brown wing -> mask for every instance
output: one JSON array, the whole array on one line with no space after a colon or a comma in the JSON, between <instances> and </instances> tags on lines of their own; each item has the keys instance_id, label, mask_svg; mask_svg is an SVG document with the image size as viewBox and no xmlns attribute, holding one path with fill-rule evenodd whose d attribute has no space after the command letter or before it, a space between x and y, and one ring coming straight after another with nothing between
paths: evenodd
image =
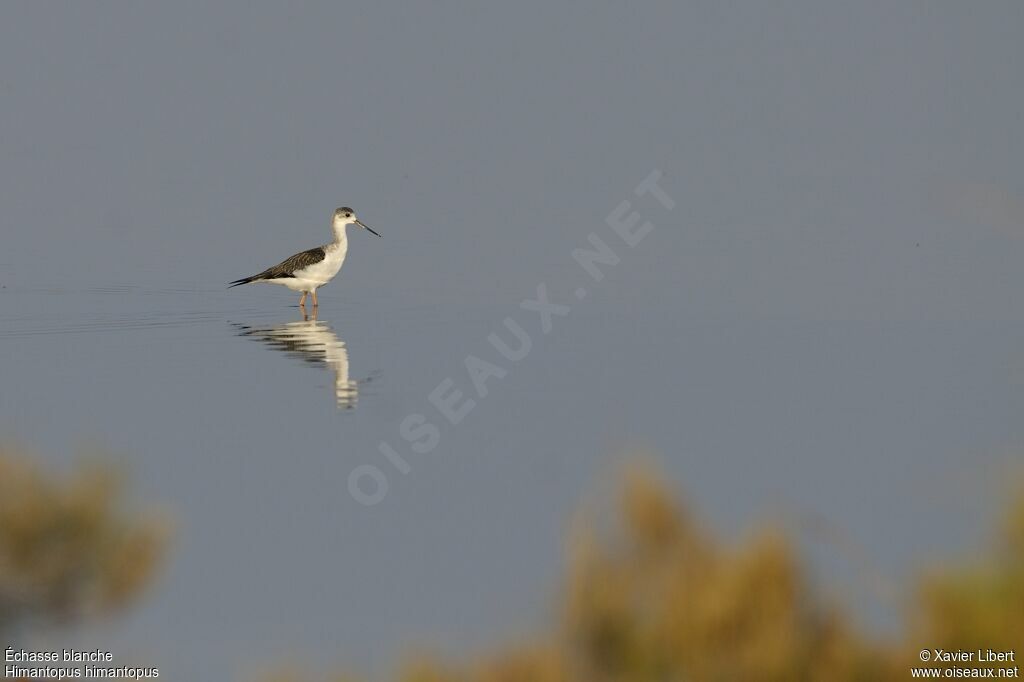
<instances>
[{"instance_id":1,"label":"brown wing","mask_svg":"<svg viewBox=\"0 0 1024 682\"><path fill-rule=\"evenodd\" d=\"M255 279L273 279L294 277L296 272L324 260L326 256L325 250L321 247L318 247L296 254L276 265L255 276Z\"/></svg>"},{"instance_id":2,"label":"brown wing","mask_svg":"<svg viewBox=\"0 0 1024 682\"><path fill-rule=\"evenodd\" d=\"M229 288L257 281L294 277L296 272L325 259L326 255L324 247L318 247L296 254L278 264L258 274L230 282Z\"/></svg>"}]
</instances>

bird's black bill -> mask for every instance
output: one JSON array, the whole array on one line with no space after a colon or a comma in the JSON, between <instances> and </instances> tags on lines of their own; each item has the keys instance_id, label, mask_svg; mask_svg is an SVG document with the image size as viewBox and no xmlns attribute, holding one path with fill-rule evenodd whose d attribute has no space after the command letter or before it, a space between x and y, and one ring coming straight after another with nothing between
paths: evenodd
<instances>
[{"instance_id":1,"label":"bird's black bill","mask_svg":"<svg viewBox=\"0 0 1024 682\"><path fill-rule=\"evenodd\" d=\"M381 238L380 234L357 219L355 223L375 235Z\"/></svg>"}]
</instances>

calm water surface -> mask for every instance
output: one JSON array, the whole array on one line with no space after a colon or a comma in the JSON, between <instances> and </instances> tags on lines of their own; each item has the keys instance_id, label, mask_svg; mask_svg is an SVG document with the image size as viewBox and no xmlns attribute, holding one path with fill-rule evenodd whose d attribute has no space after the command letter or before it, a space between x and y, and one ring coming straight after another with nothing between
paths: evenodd
<instances>
[{"instance_id":1,"label":"calm water surface","mask_svg":"<svg viewBox=\"0 0 1024 682\"><path fill-rule=\"evenodd\" d=\"M870 629L894 627L904 578L983 545L1005 473L1024 454L1024 179L1022 3L944 3L940 11L878 10L870 3L681 3L590 3L585 14L570 3L336 3L207 3L201 16L186 3L2 3L0 20L0 441L18 441L60 470L97 445L126 463L139 502L167 509L178 531L164 575L125 617L52 638L52 646L101 647L179 680L233 679L282 661L378 670L417 644L460 655L531 632L550 618L569 517L588 493L598 500L623 453L646 450L716 532L733 539L760 522L781 522L796 535L828 593L852 605ZM289 291L223 286L330 238L330 212L350 204L384 239L355 230L340 278L321 291L317 319L304 319ZM621 260L597 286L570 255L599 236ZM409 414L436 425L440 441L429 454L414 453L399 432ZM348 491L352 471L378 471L388 490L379 505L363 506ZM486 339L495 332L512 344L506 317L528 333L533 346L521 362L506 362ZM571 308L544 334L541 315L519 307L543 281L552 301ZM455 427L427 397L438 388L477 402ZM478 398L465 363L495 372ZM650 233L642 242L622 237L628 224Z\"/></svg>"},{"instance_id":2,"label":"calm water surface","mask_svg":"<svg viewBox=\"0 0 1024 682\"><path fill-rule=\"evenodd\" d=\"M1021 435L1012 414L1020 408L1024 377L1019 359L1023 325L710 319L678 315L670 301L639 306L588 300L542 332L540 315L519 309L520 291L492 304L414 306L368 292L355 298L325 288L317 318L305 317L290 297L262 290L231 291L188 287L81 286L41 291L0 290L0 365L3 381L0 433L21 437L55 465L66 465L80 446L102 444L130 466L140 497L165 507L178 522L171 565L148 601L123 621L80 635L84 642L136 652L182 680L226 674L297 655L373 668L407 643L427 643L455 652L531 628L549 613L543 600L556 583L568 515L623 450L650 450L714 525L733 536L766 515L791 524L834 589L865 604L864 617L884 628L895 613L864 572L895 581L956 549L972 546L971 532L984 527L994 475L1012 454L1003 446ZM507 369L457 427L446 422L427 397L446 378L469 397L474 391L463 361L472 354ZM516 320L534 341L528 357L512 366L485 341L508 316ZM359 505L347 491L350 471L366 463L380 469L390 488L377 506ZM398 425L410 413L420 413L441 429L440 445L428 455L415 455L399 436ZM411 467L403 475L377 448L382 440L392 445Z\"/></svg>"}]
</instances>

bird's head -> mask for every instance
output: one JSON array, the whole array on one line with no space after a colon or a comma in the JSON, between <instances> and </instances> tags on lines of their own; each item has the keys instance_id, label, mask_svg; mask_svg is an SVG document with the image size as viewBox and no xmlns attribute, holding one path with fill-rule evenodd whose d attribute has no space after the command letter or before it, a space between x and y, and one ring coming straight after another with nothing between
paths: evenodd
<instances>
[{"instance_id":1,"label":"bird's head","mask_svg":"<svg viewBox=\"0 0 1024 682\"><path fill-rule=\"evenodd\" d=\"M335 229L343 232L346 227L350 224L354 224L366 230L379 237L382 236L380 234L360 221L353 210L348 207L341 207L336 209L334 213L333 224Z\"/></svg>"}]
</instances>

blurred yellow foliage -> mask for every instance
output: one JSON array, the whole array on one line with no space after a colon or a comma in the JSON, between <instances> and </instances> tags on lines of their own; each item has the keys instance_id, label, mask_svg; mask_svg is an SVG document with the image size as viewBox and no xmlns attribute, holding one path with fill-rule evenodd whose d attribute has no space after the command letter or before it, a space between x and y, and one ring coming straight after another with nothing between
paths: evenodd
<instances>
[{"instance_id":1,"label":"blurred yellow foliage","mask_svg":"<svg viewBox=\"0 0 1024 682\"><path fill-rule=\"evenodd\" d=\"M620 500L620 527L612 538L585 538L571 559L567 587L565 638L582 679L636 681L675 679L759 679L764 680L837 679L836 668L854 669L869 662L845 628L841 617L817 602L787 540L778 533L764 532L733 552L716 543L651 473L641 469L627 475Z\"/></svg>"},{"instance_id":2,"label":"blurred yellow foliage","mask_svg":"<svg viewBox=\"0 0 1024 682\"><path fill-rule=\"evenodd\" d=\"M916 650L926 647L975 651L987 649L1002 650L1016 649L1019 656L1024 656L1024 493L1015 500L1006 515L993 554L973 566L956 572L936 571L924 577L917 591L918 610L913 614L911 641L906 648Z\"/></svg>"},{"instance_id":3,"label":"blurred yellow foliage","mask_svg":"<svg viewBox=\"0 0 1024 682\"><path fill-rule=\"evenodd\" d=\"M1024 495L1009 509L992 552L966 568L937 568L908 590L907 631L886 641L867 638L841 609L823 599L815 589L790 540L781 531L764 528L736 546L726 545L705 529L652 468L635 465L625 472L614 509L583 512L570 534L567 572L556 605L557 623L530 642L454 664L425 655L406 659L396 678L402 682L640 682L778 680L906 680L921 648L1019 650L1024 639ZM101 615L128 604L151 581L165 554L169 527L160 517L134 515L124 502L120 477L109 466L82 467L64 481L43 471L27 457L0 448L0 633L23 624ZM355 682L357 678L338 674L330 678L300 672L290 666L261 679L267 682Z\"/></svg>"},{"instance_id":4,"label":"blurred yellow foliage","mask_svg":"<svg viewBox=\"0 0 1024 682\"><path fill-rule=\"evenodd\" d=\"M64 481L41 469L35 460L10 448L0 448L0 633L29 623L64 623L81 617L101 615L128 604L146 586L163 560L169 525L157 516L140 516L124 506L121 479L111 466L83 466Z\"/></svg>"},{"instance_id":5,"label":"blurred yellow foliage","mask_svg":"<svg viewBox=\"0 0 1024 682\"><path fill-rule=\"evenodd\" d=\"M921 648L1020 649L1024 638L1024 494L1010 513L995 554L973 570L946 570L923 579L908 608L908 632L887 641L872 640L856 630L847 614L825 601L815 590L790 541L778 530L762 530L737 547L727 547L705 530L651 468L636 465L625 472L611 526L600 513L584 513L571 535L567 573L557 607L560 622L533 647L517 647L456 665L422 656L402 667L396 678L402 682L627 682L821 680L906 680ZM274 682L298 682L324 678L283 675Z\"/></svg>"}]
</instances>

